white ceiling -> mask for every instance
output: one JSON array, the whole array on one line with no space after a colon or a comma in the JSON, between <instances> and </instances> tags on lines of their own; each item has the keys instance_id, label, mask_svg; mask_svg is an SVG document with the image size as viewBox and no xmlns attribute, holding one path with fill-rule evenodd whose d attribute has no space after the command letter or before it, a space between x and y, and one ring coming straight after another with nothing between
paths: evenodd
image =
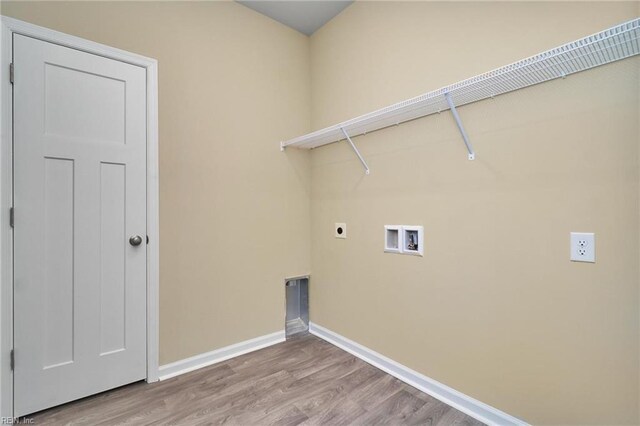
<instances>
[{"instance_id":1,"label":"white ceiling","mask_svg":"<svg viewBox=\"0 0 640 426\"><path fill-rule=\"evenodd\" d=\"M322 1L312 0L291 0L287 1L255 0L248 1L244 0L237 0L237 2L265 15L306 35L310 35L338 14L354 1L348 1L326 0Z\"/></svg>"}]
</instances>

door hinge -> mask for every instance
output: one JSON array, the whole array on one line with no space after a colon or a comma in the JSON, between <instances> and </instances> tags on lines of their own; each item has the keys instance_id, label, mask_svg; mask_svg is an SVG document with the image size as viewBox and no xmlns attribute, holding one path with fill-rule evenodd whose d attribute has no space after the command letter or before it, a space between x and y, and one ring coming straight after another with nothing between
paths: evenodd
<instances>
[{"instance_id":1,"label":"door hinge","mask_svg":"<svg viewBox=\"0 0 640 426\"><path fill-rule=\"evenodd\" d=\"M12 62L10 65L10 70L9 74L10 78L10 83L13 84L14 82L14 65Z\"/></svg>"},{"instance_id":2,"label":"door hinge","mask_svg":"<svg viewBox=\"0 0 640 426\"><path fill-rule=\"evenodd\" d=\"M10 209L10 213L9 217L10 225L11 228L14 228L14 209L12 206Z\"/></svg>"},{"instance_id":3,"label":"door hinge","mask_svg":"<svg viewBox=\"0 0 640 426\"><path fill-rule=\"evenodd\" d=\"M10 365L11 371L14 371L15 367L15 353L13 349L10 352Z\"/></svg>"},{"instance_id":4,"label":"door hinge","mask_svg":"<svg viewBox=\"0 0 640 426\"><path fill-rule=\"evenodd\" d=\"M149 244L149 237L147 234L146 239L146 244Z\"/></svg>"}]
</instances>

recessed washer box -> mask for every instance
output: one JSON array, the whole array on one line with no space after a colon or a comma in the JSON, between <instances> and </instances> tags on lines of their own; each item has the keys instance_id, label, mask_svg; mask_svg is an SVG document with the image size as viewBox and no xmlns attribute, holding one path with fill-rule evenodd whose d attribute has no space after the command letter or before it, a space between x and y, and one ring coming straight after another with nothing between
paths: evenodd
<instances>
[{"instance_id":1,"label":"recessed washer box","mask_svg":"<svg viewBox=\"0 0 640 426\"><path fill-rule=\"evenodd\" d=\"M402 226L396 225L385 225L385 244L384 251L394 253L401 253L402 245L403 245L402 240L403 233L402 230Z\"/></svg>"},{"instance_id":2,"label":"recessed washer box","mask_svg":"<svg viewBox=\"0 0 640 426\"><path fill-rule=\"evenodd\" d=\"M384 228L385 232L384 251L390 253L406 254L419 256L423 256L424 246L423 226L401 225L385 225Z\"/></svg>"},{"instance_id":3,"label":"recessed washer box","mask_svg":"<svg viewBox=\"0 0 640 426\"><path fill-rule=\"evenodd\" d=\"M406 225L402 227L403 231L403 238L402 253L414 255L423 256L424 246L423 226L406 226Z\"/></svg>"}]
</instances>

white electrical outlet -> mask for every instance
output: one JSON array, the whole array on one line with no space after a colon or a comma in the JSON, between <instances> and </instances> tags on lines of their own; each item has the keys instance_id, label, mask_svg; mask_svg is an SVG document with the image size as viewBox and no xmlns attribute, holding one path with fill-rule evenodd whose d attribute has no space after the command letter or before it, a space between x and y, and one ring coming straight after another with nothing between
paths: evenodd
<instances>
[{"instance_id":1,"label":"white electrical outlet","mask_svg":"<svg viewBox=\"0 0 640 426\"><path fill-rule=\"evenodd\" d=\"M346 239L347 237L346 230L347 232L346 224L344 223L335 223L335 229L334 227L335 233L335 237L337 238Z\"/></svg>"},{"instance_id":2,"label":"white electrical outlet","mask_svg":"<svg viewBox=\"0 0 640 426\"><path fill-rule=\"evenodd\" d=\"M572 232L570 235L570 259L571 261L595 263L595 237L594 233L580 233Z\"/></svg>"}]
</instances>

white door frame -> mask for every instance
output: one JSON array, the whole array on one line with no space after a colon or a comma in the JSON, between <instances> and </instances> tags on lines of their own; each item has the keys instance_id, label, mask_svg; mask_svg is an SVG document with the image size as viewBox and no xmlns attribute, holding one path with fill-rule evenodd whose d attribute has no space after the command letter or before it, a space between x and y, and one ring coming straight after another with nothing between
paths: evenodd
<instances>
[{"instance_id":1,"label":"white door frame","mask_svg":"<svg viewBox=\"0 0 640 426\"><path fill-rule=\"evenodd\" d=\"M13 161L12 142L13 128L12 89L10 79L10 66L13 57L12 46L12 34L19 34L139 66L146 69L147 85L147 233L149 240L147 253L147 382L158 381L158 370L159 336L158 332L159 302L159 206L158 183L158 113L157 60L149 58L7 17L1 15L0 44L0 230L0 417L13 417L13 373L11 369L10 353L13 348L13 231L10 225L10 209L13 204Z\"/></svg>"}]
</instances>

